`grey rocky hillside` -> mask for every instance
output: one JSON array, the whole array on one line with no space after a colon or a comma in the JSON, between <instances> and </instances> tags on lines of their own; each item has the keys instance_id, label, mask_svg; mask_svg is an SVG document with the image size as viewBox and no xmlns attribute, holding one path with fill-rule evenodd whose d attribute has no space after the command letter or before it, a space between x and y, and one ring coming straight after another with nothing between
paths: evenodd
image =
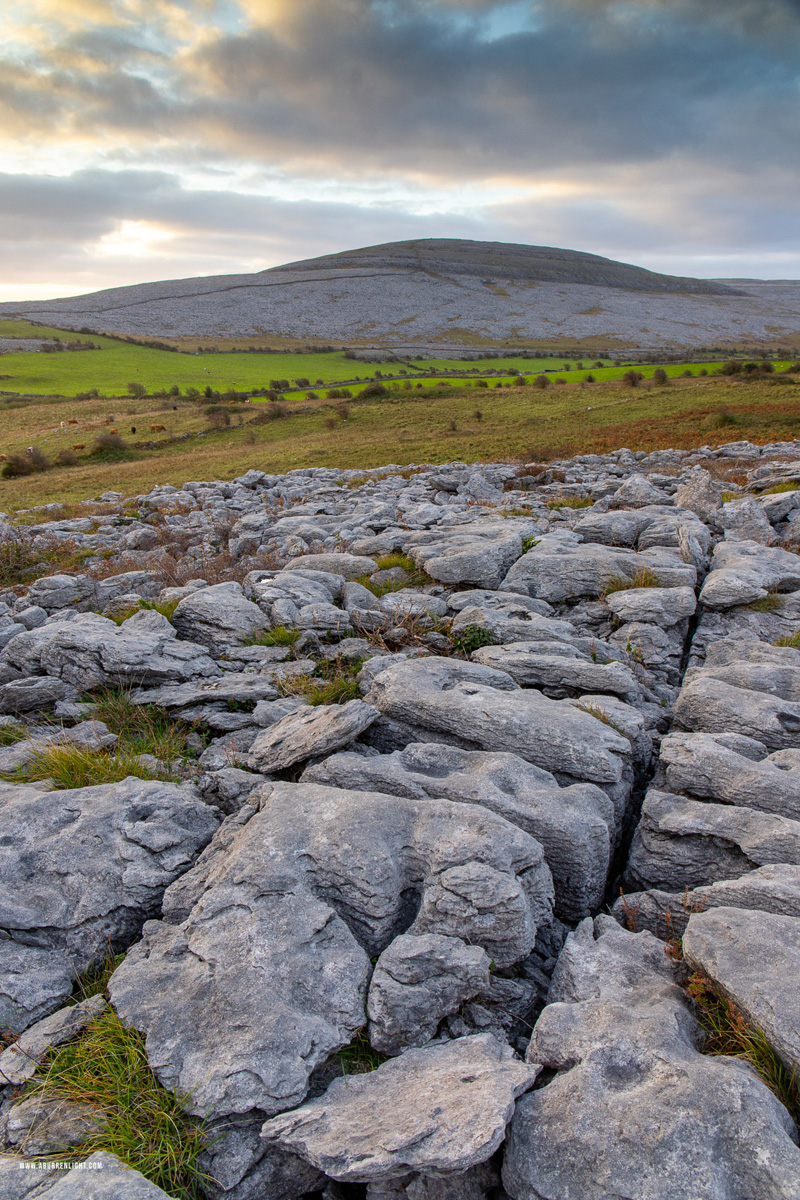
<instances>
[{"instance_id":1,"label":"grey rocky hillside","mask_svg":"<svg viewBox=\"0 0 800 1200\"><path fill-rule=\"evenodd\" d=\"M519 345L521 339L540 339L548 346L566 339L593 339L590 343L657 347L795 343L800 333L800 283L796 280L702 280L663 275L587 253L558 248L456 239L419 239L368 247L288 264L249 274L221 275L129 285L76 297L0 304L1 316L21 316L61 328L94 330L147 337L285 337L400 349L416 356L426 349L457 350L491 344Z\"/></svg>"},{"instance_id":2,"label":"grey rocky hillside","mask_svg":"<svg viewBox=\"0 0 800 1200\"><path fill-rule=\"evenodd\" d=\"M699 974L763 1035L789 1076L800 1059L800 494L800 442L758 447L741 441L715 449L586 455L552 465L460 464L353 471L312 469L158 488L134 499L110 492L82 516L0 531L0 539L30 538L34 553L65 541L86 555L83 574L46 575L0 594L0 810L0 1021L11 1041L2 1054L2 1195L59 1200L84 1194L85 1173L20 1171L20 1158L53 1153L86 1117L32 1102L23 1089L46 1050L80 1034L109 1005L144 1037L154 1075L206 1123L205 1189L211 1200L610 1200L796 1200L800 1193L799 1134L788 1109L745 1060L710 1054L686 981ZM94 702L111 688L185 732L190 753L168 760L131 755L126 779L64 789L32 768L56 748L112 760L124 737L99 718ZM107 1154L91 1196L129 1200L166 1194ZM77 975L100 966L112 950L124 955L103 995L70 1006ZM374 1069L351 1073L358 1054Z\"/></svg>"}]
</instances>

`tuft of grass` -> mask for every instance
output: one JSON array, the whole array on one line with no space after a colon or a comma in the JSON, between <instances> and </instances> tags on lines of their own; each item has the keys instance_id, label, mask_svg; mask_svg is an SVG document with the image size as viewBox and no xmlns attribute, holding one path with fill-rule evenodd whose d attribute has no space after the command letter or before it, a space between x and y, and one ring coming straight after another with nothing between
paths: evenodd
<instances>
[{"instance_id":1,"label":"tuft of grass","mask_svg":"<svg viewBox=\"0 0 800 1200\"><path fill-rule=\"evenodd\" d=\"M245 645L271 646L292 646L301 636L303 630L281 626L276 626L269 630L260 631L245 640Z\"/></svg>"},{"instance_id":2,"label":"tuft of grass","mask_svg":"<svg viewBox=\"0 0 800 1200\"><path fill-rule=\"evenodd\" d=\"M24 727L19 723L14 721L7 724L0 725L0 747L7 747L27 738L27 732Z\"/></svg>"},{"instance_id":3,"label":"tuft of grass","mask_svg":"<svg viewBox=\"0 0 800 1200\"><path fill-rule=\"evenodd\" d=\"M115 953L110 950L107 959L96 967L91 967L77 978L72 997L67 1003L74 1004L100 994L105 994L110 977L125 958L125 952Z\"/></svg>"},{"instance_id":4,"label":"tuft of grass","mask_svg":"<svg viewBox=\"0 0 800 1200\"><path fill-rule=\"evenodd\" d=\"M561 508L580 509L592 506L593 502L589 494L582 496L568 496L558 497L548 502L547 507L552 510Z\"/></svg>"},{"instance_id":5,"label":"tuft of grass","mask_svg":"<svg viewBox=\"0 0 800 1200\"><path fill-rule=\"evenodd\" d=\"M166 710L155 705L137 705L131 700L129 692L124 689L103 689L92 699L94 719L104 722L112 732L118 735L117 753L128 752L132 755L150 754L167 762L186 754L186 741L190 730L186 725L171 718Z\"/></svg>"},{"instance_id":6,"label":"tuft of grass","mask_svg":"<svg viewBox=\"0 0 800 1200\"><path fill-rule=\"evenodd\" d=\"M203 1124L186 1111L186 1099L163 1089L148 1064L144 1037L135 1029L126 1027L111 1007L91 1022L78 1038L49 1054L27 1092L93 1106L103 1118L103 1127L88 1136L79 1149L69 1148L70 1159L103 1151L113 1153L177 1200L201 1200L203 1175L198 1160L207 1143Z\"/></svg>"},{"instance_id":7,"label":"tuft of grass","mask_svg":"<svg viewBox=\"0 0 800 1200\"><path fill-rule=\"evenodd\" d=\"M800 1095L796 1070L790 1070L773 1049L763 1031L757 1026L748 1024L733 1002L719 994L711 980L698 972L690 976L686 990L694 1002L699 1022L707 1034L703 1053L741 1058L751 1065L762 1080L788 1110L796 1124L800 1124Z\"/></svg>"},{"instance_id":8,"label":"tuft of grass","mask_svg":"<svg viewBox=\"0 0 800 1200\"><path fill-rule=\"evenodd\" d=\"M597 704L589 702L578 703L574 706L584 712L612 728L622 736L625 736L624 730Z\"/></svg>"},{"instance_id":9,"label":"tuft of grass","mask_svg":"<svg viewBox=\"0 0 800 1200\"><path fill-rule=\"evenodd\" d=\"M798 649L800 649L800 629L793 634L779 638L772 644L781 647L788 647Z\"/></svg>"},{"instance_id":10,"label":"tuft of grass","mask_svg":"<svg viewBox=\"0 0 800 1200\"><path fill-rule=\"evenodd\" d=\"M785 597L779 593L769 591L767 595L744 606L747 610L766 613L778 610L782 607Z\"/></svg>"},{"instance_id":11,"label":"tuft of grass","mask_svg":"<svg viewBox=\"0 0 800 1200\"><path fill-rule=\"evenodd\" d=\"M321 660L315 669L314 673L283 681L277 686L284 695L304 696L312 706L335 704L344 704L350 700L359 698L360 694L357 678L364 659L338 657L332 660Z\"/></svg>"},{"instance_id":12,"label":"tuft of grass","mask_svg":"<svg viewBox=\"0 0 800 1200\"><path fill-rule=\"evenodd\" d=\"M369 1041L366 1031L361 1030L349 1044L335 1053L340 1064L343 1076L374 1072L389 1057L374 1049Z\"/></svg>"},{"instance_id":13,"label":"tuft of grass","mask_svg":"<svg viewBox=\"0 0 800 1200\"><path fill-rule=\"evenodd\" d=\"M0 776L7 781L20 783L50 780L56 790L65 790L121 781L131 776L152 780L172 780L173 776L168 771L161 769L154 770L142 764L137 754L131 749L116 750L112 752L104 750L92 750L74 745L44 746L34 758L13 774Z\"/></svg>"},{"instance_id":14,"label":"tuft of grass","mask_svg":"<svg viewBox=\"0 0 800 1200\"><path fill-rule=\"evenodd\" d=\"M379 557L376 561L378 570L388 570L399 567L409 575L409 586L421 587L436 582L425 571L418 567L414 561L407 555L400 552L396 552Z\"/></svg>"},{"instance_id":15,"label":"tuft of grass","mask_svg":"<svg viewBox=\"0 0 800 1200\"><path fill-rule=\"evenodd\" d=\"M797 490L800 485L800 481L796 480L788 480L774 485L764 490L760 495L769 495L780 494Z\"/></svg>"},{"instance_id":16,"label":"tuft of grass","mask_svg":"<svg viewBox=\"0 0 800 1200\"><path fill-rule=\"evenodd\" d=\"M119 613L111 616L117 625L121 625L142 610L157 611L170 621L180 601L176 600L162 602L141 600Z\"/></svg>"},{"instance_id":17,"label":"tuft of grass","mask_svg":"<svg viewBox=\"0 0 800 1200\"><path fill-rule=\"evenodd\" d=\"M639 568L631 578L620 575L612 575L607 582L601 594L601 600L615 592L639 588L659 588L663 586L661 578L649 567Z\"/></svg>"},{"instance_id":18,"label":"tuft of grass","mask_svg":"<svg viewBox=\"0 0 800 1200\"><path fill-rule=\"evenodd\" d=\"M497 639L493 632L479 625L471 624L466 626L458 633L449 635L455 651L465 656L469 656L474 651L484 646L497 644Z\"/></svg>"}]
</instances>

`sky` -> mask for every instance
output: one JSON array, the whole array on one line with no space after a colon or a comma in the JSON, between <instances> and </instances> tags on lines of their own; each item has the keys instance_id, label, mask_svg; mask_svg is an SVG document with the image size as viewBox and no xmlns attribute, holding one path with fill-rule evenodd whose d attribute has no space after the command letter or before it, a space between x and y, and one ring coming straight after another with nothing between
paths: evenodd
<instances>
[{"instance_id":1,"label":"sky","mask_svg":"<svg viewBox=\"0 0 800 1200\"><path fill-rule=\"evenodd\" d=\"M456 237L576 248L661 271L703 277L800 278L800 0L4 0L0 66L0 300L43 299L158 279L255 271L320 254L407 238Z\"/></svg>"}]
</instances>

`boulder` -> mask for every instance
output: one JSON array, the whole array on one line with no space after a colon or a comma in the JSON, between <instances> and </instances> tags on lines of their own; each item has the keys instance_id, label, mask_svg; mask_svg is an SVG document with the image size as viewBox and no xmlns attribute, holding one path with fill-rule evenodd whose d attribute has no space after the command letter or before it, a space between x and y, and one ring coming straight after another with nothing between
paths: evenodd
<instances>
[{"instance_id":1,"label":"boulder","mask_svg":"<svg viewBox=\"0 0 800 1200\"><path fill-rule=\"evenodd\" d=\"M697 604L693 589L687 586L676 588L630 588L611 593L606 598L606 603L614 616L621 622L635 622L650 623L666 629L687 619L694 614Z\"/></svg>"},{"instance_id":2,"label":"boulder","mask_svg":"<svg viewBox=\"0 0 800 1200\"><path fill-rule=\"evenodd\" d=\"M720 542L714 550L712 569L706 579L699 596L700 603L708 608L721 610L748 604L763 598L770 592L788 592L800 589L800 558L791 552L774 547L768 547L754 540Z\"/></svg>"},{"instance_id":3,"label":"boulder","mask_svg":"<svg viewBox=\"0 0 800 1200\"><path fill-rule=\"evenodd\" d=\"M225 823L195 868L178 880L163 899L164 921L146 924L143 937L112 976L108 994L122 1018L146 1034L150 1063L163 1085L188 1095L192 1112L215 1118L258 1109L271 1115L296 1105L304 1098L311 1073L367 1023L364 1005L372 955L380 955L398 933L443 934L483 948L501 966L517 961L533 949L537 928L551 921L552 883L538 842L491 812L444 800L415 801L373 793L283 783L263 785L260 812L247 805Z\"/></svg>"},{"instance_id":4,"label":"boulder","mask_svg":"<svg viewBox=\"0 0 800 1200\"><path fill-rule=\"evenodd\" d=\"M638 1200L685 1200L689 1197L766 1197L789 1200L800 1191L800 1152L790 1115L748 1065L736 1059L705 1056L698 1051L703 1039L662 944L648 933L627 933L609 918L598 918L594 926L588 918L569 936L553 977L549 1000L536 1025L526 1058L557 1073L549 1084L520 1098L508 1129L503 1174L504 1189L516 1200L579 1200L634 1197Z\"/></svg>"},{"instance_id":5,"label":"boulder","mask_svg":"<svg viewBox=\"0 0 800 1200\"><path fill-rule=\"evenodd\" d=\"M196 641L207 647L215 654L222 653L230 644L242 644L259 631L268 628L270 623L259 606L246 598L242 586L235 582L218 584L198 590L182 599L175 610L172 620L175 627L183 637Z\"/></svg>"},{"instance_id":6,"label":"boulder","mask_svg":"<svg viewBox=\"0 0 800 1200\"><path fill-rule=\"evenodd\" d=\"M763 507L751 495L722 504L721 521L727 541L754 541L769 545L775 542L776 536Z\"/></svg>"},{"instance_id":7,"label":"boulder","mask_svg":"<svg viewBox=\"0 0 800 1200\"><path fill-rule=\"evenodd\" d=\"M702 467L696 466L691 469L688 476L677 488L674 498L675 505L693 511L707 525L715 526L719 524L721 504L720 495L714 487L709 472Z\"/></svg>"},{"instance_id":8,"label":"boulder","mask_svg":"<svg viewBox=\"0 0 800 1200\"><path fill-rule=\"evenodd\" d=\"M472 751L435 743L413 743L391 754L368 756L351 752L338 753L306 769L301 779L345 789L373 791L419 799L436 797L485 806L540 841L554 880L556 914L571 921L597 909L602 902L616 832L613 804L601 789L587 782L560 788L554 776L513 754Z\"/></svg>"},{"instance_id":9,"label":"boulder","mask_svg":"<svg viewBox=\"0 0 800 1200\"><path fill-rule=\"evenodd\" d=\"M497 588L512 563L522 555L523 539L535 533L538 527L529 519L510 518L501 520L491 519L480 520L465 524L413 533L404 540L403 549L415 563L434 579L446 584L467 584L480 588Z\"/></svg>"},{"instance_id":10,"label":"boulder","mask_svg":"<svg viewBox=\"0 0 800 1200\"><path fill-rule=\"evenodd\" d=\"M724 879L734 879L770 862L800 865L800 822L746 808L699 802L650 789L646 796L631 848L626 875L628 885L634 889L657 888L672 892L700 887Z\"/></svg>"},{"instance_id":11,"label":"boulder","mask_svg":"<svg viewBox=\"0 0 800 1200\"><path fill-rule=\"evenodd\" d=\"M520 1063L509 1047L488 1033L418 1049L411 1049L372 1072L336 1080L321 1097L292 1112L272 1119L263 1126L262 1136L299 1155L336 1180L355 1182L401 1178L413 1170L435 1175L463 1171L490 1158L501 1143L517 1097L532 1086L540 1068Z\"/></svg>"},{"instance_id":12,"label":"boulder","mask_svg":"<svg viewBox=\"0 0 800 1200\"><path fill-rule=\"evenodd\" d=\"M0 850L0 928L13 943L19 942L18 956L32 948L51 953L56 978L63 972L64 955L70 960L73 974L59 995L55 988L50 1006L52 1010L70 994L75 974L103 961L111 948L127 944L138 933L143 921L157 911L165 888L189 867L218 827L218 814L201 801L192 787L129 778L120 783L43 793L34 788L0 785L0 811L4 835ZM8 972L0 981L0 992L16 991L18 1008L25 1008L14 982L19 970L6 958ZM22 1011L16 1028L24 1028L42 1015L40 1002L26 1016ZM38 968L47 972L45 961Z\"/></svg>"},{"instance_id":13,"label":"boulder","mask_svg":"<svg viewBox=\"0 0 800 1200\"><path fill-rule=\"evenodd\" d=\"M463 1002L482 992L489 991L491 961L487 952L478 946L469 946L457 938L433 934L413 935L405 934L397 937L378 958L370 985L367 1003L370 1043L380 1052L395 1056L412 1046L421 1046L433 1038L442 1019L456 1011Z\"/></svg>"},{"instance_id":14,"label":"boulder","mask_svg":"<svg viewBox=\"0 0 800 1200\"><path fill-rule=\"evenodd\" d=\"M660 760L668 792L683 793L704 799L751 808L800 820L800 750L781 750L755 761L720 742L719 735L675 733L662 740Z\"/></svg>"},{"instance_id":15,"label":"boulder","mask_svg":"<svg viewBox=\"0 0 800 1200\"><path fill-rule=\"evenodd\" d=\"M284 717L258 734L251 746L246 760L249 767L263 774L285 769L299 762L312 758L325 756L347 745L372 724L379 715L378 710L360 700L351 700L344 704L302 708Z\"/></svg>"},{"instance_id":16,"label":"boulder","mask_svg":"<svg viewBox=\"0 0 800 1200\"><path fill-rule=\"evenodd\" d=\"M534 764L557 774L600 783L620 782L631 748L625 738L587 713L574 709L568 702L551 701L537 692L518 689L507 673L477 664L432 657L393 665L378 674L365 698L386 716L410 725L456 737L465 747L514 753Z\"/></svg>"},{"instance_id":17,"label":"boulder","mask_svg":"<svg viewBox=\"0 0 800 1200\"><path fill-rule=\"evenodd\" d=\"M684 685L676 702L673 715L676 727L689 732L720 733L733 732L758 740L771 750L800 747L800 702L780 699L766 692L735 686L720 679L720 671L700 669ZM755 677L766 668L754 669Z\"/></svg>"},{"instance_id":18,"label":"boulder","mask_svg":"<svg viewBox=\"0 0 800 1200\"><path fill-rule=\"evenodd\" d=\"M7 646L2 656L3 661L26 676L49 676L84 690L105 685L158 685L220 675L220 669L201 645L178 639L175 630L166 618L154 610L142 610L119 626L108 618L92 613L77 613L70 619L55 620L19 635Z\"/></svg>"},{"instance_id":19,"label":"boulder","mask_svg":"<svg viewBox=\"0 0 800 1200\"><path fill-rule=\"evenodd\" d=\"M224 706L230 702L245 703L278 700L278 692L270 676L231 671L222 673L212 679L200 679L195 682L171 684L167 683L155 688L142 688L131 692L131 698L134 703L142 705L155 705L173 710L185 710L194 706L214 704Z\"/></svg>"},{"instance_id":20,"label":"boulder","mask_svg":"<svg viewBox=\"0 0 800 1200\"><path fill-rule=\"evenodd\" d=\"M634 473L628 477L612 495L610 501L612 507L642 508L651 505L672 504L672 498L660 488L651 483L647 477L639 473Z\"/></svg>"},{"instance_id":21,"label":"boulder","mask_svg":"<svg viewBox=\"0 0 800 1200\"><path fill-rule=\"evenodd\" d=\"M570 622L549 618L529 609L521 604L516 604L512 596L508 595L506 605L469 605L460 609L451 624L450 632L452 636L461 635L472 626L489 631L496 643L530 642L534 641L569 645L578 635L577 629Z\"/></svg>"},{"instance_id":22,"label":"boulder","mask_svg":"<svg viewBox=\"0 0 800 1200\"><path fill-rule=\"evenodd\" d=\"M790 1073L795 1072L800 1062L800 999L797 982L800 972L800 918L741 908L718 907L710 911L691 914L683 939L683 952L689 966L709 977L719 991L733 1002L748 1023L762 1030Z\"/></svg>"},{"instance_id":23,"label":"boulder","mask_svg":"<svg viewBox=\"0 0 800 1200\"><path fill-rule=\"evenodd\" d=\"M377 562L368 556L334 552L332 553L306 554L294 557L285 565L284 572L307 571L314 571L341 576L346 580L356 580L363 575L370 575L378 569Z\"/></svg>"}]
</instances>

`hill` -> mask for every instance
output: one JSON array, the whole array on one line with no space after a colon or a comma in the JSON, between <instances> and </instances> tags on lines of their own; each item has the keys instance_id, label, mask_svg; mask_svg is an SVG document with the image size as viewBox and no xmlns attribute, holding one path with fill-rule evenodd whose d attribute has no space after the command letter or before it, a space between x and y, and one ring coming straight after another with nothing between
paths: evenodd
<instances>
[{"instance_id":1,"label":"hill","mask_svg":"<svg viewBox=\"0 0 800 1200\"><path fill-rule=\"evenodd\" d=\"M257 273L161 281L105 290L78 297L0 305L0 316L21 316L71 329L83 328L142 337L287 339L412 350L465 350L500 345L573 347L606 345L622 347L783 345L800 346L800 281L702 280L663 275L586 253L554 248L448 239L395 242L292 263Z\"/></svg>"}]
</instances>

